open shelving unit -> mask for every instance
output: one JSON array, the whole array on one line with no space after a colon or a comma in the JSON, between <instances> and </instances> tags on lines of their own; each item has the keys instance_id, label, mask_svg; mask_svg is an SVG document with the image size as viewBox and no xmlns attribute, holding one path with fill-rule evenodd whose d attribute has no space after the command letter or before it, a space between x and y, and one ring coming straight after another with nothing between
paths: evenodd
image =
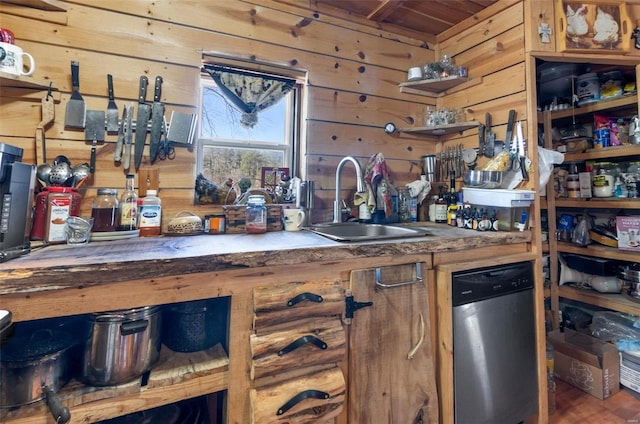
<instances>
[{"instance_id":1,"label":"open shelving unit","mask_svg":"<svg viewBox=\"0 0 640 424\"><path fill-rule=\"evenodd\" d=\"M552 178L547 185L547 195L545 202L541 202L541 208L546 210L549 224L549 240L544 249L550 258L551 285L548 295L551 300L551 309L556 317L559 309L559 299L564 298L624 313L640 315L640 299L635 299L623 292L619 294L603 293L593 290L560 285L560 266L557 255L565 253L624 262L640 262L640 253L628 251L593 243L585 247L566 242L557 241L555 237L557 217L562 213L568 212L574 214L585 210L612 216L623 210L628 213L640 213L640 198L555 198L554 183ZM570 124L575 120L582 122L591 120L593 114L598 112L611 116L627 116L637 114L639 101L637 93L632 93L584 105L579 108L537 112L537 121L544 131L544 143L546 148L552 148L551 131L554 125ZM640 145L623 145L577 152L565 153L563 164L590 161L618 161L627 162L640 159ZM640 75L640 65L625 58L613 57L599 57L565 53L560 56L552 54L538 56L540 60L552 62L573 62L607 67L609 69L619 67L636 76ZM559 323L554 322L554 328Z\"/></svg>"}]
</instances>

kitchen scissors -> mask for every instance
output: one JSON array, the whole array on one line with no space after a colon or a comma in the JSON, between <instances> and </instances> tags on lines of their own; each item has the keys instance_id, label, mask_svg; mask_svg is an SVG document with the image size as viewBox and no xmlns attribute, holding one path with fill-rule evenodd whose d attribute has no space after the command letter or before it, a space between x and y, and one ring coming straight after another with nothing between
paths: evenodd
<instances>
[{"instance_id":1,"label":"kitchen scissors","mask_svg":"<svg viewBox=\"0 0 640 424\"><path fill-rule=\"evenodd\" d=\"M167 138L167 126L166 119L163 115L162 138L160 142L160 148L158 154L158 158L161 160L169 159L170 160L174 159L176 155L175 149L173 145Z\"/></svg>"}]
</instances>

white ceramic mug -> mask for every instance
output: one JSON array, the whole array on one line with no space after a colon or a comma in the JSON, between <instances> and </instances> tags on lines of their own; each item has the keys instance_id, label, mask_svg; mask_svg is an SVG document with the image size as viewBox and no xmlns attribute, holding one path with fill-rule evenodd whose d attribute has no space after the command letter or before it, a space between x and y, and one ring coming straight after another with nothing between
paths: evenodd
<instances>
[{"instance_id":1,"label":"white ceramic mug","mask_svg":"<svg viewBox=\"0 0 640 424\"><path fill-rule=\"evenodd\" d=\"M300 231L305 220L306 212L302 209L283 209L285 231Z\"/></svg>"},{"instance_id":2,"label":"white ceramic mug","mask_svg":"<svg viewBox=\"0 0 640 424\"><path fill-rule=\"evenodd\" d=\"M0 42L0 71L14 75L25 76L32 75L35 70L35 62L33 56L25 52L18 46L4 42ZM27 72L24 71L24 57L28 58L31 63Z\"/></svg>"}]
</instances>

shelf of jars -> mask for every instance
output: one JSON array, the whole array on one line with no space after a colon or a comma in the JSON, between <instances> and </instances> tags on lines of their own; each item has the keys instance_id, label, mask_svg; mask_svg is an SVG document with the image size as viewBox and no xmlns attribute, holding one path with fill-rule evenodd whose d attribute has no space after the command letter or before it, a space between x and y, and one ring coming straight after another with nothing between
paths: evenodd
<instances>
[{"instance_id":1,"label":"shelf of jars","mask_svg":"<svg viewBox=\"0 0 640 424\"><path fill-rule=\"evenodd\" d=\"M591 256L615 260L634 262L640 261L640 253L637 253L597 244L591 244L585 247L566 242L557 242L557 252L571 253L581 255Z\"/></svg>"},{"instance_id":2,"label":"shelf of jars","mask_svg":"<svg viewBox=\"0 0 640 424\"><path fill-rule=\"evenodd\" d=\"M443 125L429 126L406 128L399 128L398 131L402 133L409 133L434 136L440 136L463 132L470 129L477 128L479 123L475 122L460 122L456 123Z\"/></svg>"},{"instance_id":3,"label":"shelf of jars","mask_svg":"<svg viewBox=\"0 0 640 424\"><path fill-rule=\"evenodd\" d=\"M593 197L588 199L560 198L555 198L555 207L560 208L569 208L612 209L640 209L640 198L615 198L611 197L605 198L597 198Z\"/></svg>"},{"instance_id":4,"label":"shelf of jars","mask_svg":"<svg viewBox=\"0 0 640 424\"><path fill-rule=\"evenodd\" d=\"M564 159L564 163L573 162L577 162L589 160L602 159L621 158L640 155L640 145L630 144L628 145L614 146L598 149L590 149L584 152L565 153Z\"/></svg>"},{"instance_id":5,"label":"shelf of jars","mask_svg":"<svg viewBox=\"0 0 640 424\"><path fill-rule=\"evenodd\" d=\"M398 84L401 92L409 93L430 95L436 97L443 92L469 81L468 77L452 76L439 78L405 82Z\"/></svg>"},{"instance_id":6,"label":"shelf of jars","mask_svg":"<svg viewBox=\"0 0 640 424\"><path fill-rule=\"evenodd\" d=\"M185 353L174 352L163 346L158 362L149 373L148 378L144 376L134 381L116 386L98 387L85 385L73 379L59 390L56 394L63 405L69 408L73 422L84 423L100 421L173 403L183 399L219 392L227 389L229 382L229 359L221 345L218 344L204 351ZM47 424L53 422L46 403L42 400L31 404L9 409L0 410L0 422L8 424Z\"/></svg>"},{"instance_id":7,"label":"shelf of jars","mask_svg":"<svg viewBox=\"0 0 640 424\"><path fill-rule=\"evenodd\" d=\"M590 304L598 306L619 312L636 315L640 314L640 302L635 301L625 294L601 293L588 289L581 289L564 285L559 287L559 296L565 298Z\"/></svg>"},{"instance_id":8,"label":"shelf of jars","mask_svg":"<svg viewBox=\"0 0 640 424\"><path fill-rule=\"evenodd\" d=\"M636 109L637 111L638 99L636 92L626 95L605 99L592 103L585 104L578 108L569 108L560 110L552 111L538 112L538 122L544 122L544 113L549 113L552 120L564 118L569 118L575 116L580 116L600 111L606 110L609 112L619 109Z\"/></svg>"}]
</instances>

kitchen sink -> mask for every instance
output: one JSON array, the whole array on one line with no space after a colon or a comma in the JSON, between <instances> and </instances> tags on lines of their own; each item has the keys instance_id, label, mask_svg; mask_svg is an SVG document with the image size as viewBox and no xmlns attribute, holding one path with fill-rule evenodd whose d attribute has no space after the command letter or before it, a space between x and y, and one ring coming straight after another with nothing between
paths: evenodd
<instances>
[{"instance_id":1,"label":"kitchen sink","mask_svg":"<svg viewBox=\"0 0 640 424\"><path fill-rule=\"evenodd\" d=\"M423 228L402 227L393 225L371 224L349 222L342 223L325 223L312 225L308 230L315 233L336 241L344 242L351 241L367 241L376 240L395 239L411 237L423 237L429 235L429 232Z\"/></svg>"}]
</instances>

